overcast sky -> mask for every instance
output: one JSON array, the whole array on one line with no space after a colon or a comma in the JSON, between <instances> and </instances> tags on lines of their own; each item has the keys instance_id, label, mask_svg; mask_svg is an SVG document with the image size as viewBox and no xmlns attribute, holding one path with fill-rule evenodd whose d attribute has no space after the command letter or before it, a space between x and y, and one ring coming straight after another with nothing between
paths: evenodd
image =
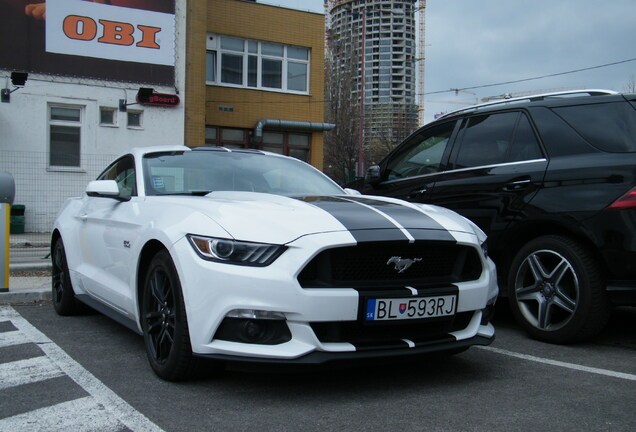
<instances>
[{"instance_id":1,"label":"overcast sky","mask_svg":"<svg viewBox=\"0 0 636 432\"><path fill-rule=\"evenodd\" d=\"M430 121L436 113L461 108L461 103L473 104L482 98L507 93L538 91L566 88L596 88L625 91L630 81L636 81L636 61L624 61L636 58L636 0L428 0L426 9L425 120ZM324 13L324 0L259 0L259 2ZM623 63L579 72L509 84L490 85L585 69L617 62ZM456 94L451 92L434 94L451 88L467 89Z\"/></svg>"}]
</instances>

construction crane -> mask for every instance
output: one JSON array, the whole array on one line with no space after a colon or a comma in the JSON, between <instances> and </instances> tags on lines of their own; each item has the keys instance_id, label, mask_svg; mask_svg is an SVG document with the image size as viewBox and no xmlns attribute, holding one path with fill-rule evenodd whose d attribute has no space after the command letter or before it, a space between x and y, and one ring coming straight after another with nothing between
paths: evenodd
<instances>
[{"instance_id":1,"label":"construction crane","mask_svg":"<svg viewBox=\"0 0 636 432\"><path fill-rule=\"evenodd\" d=\"M424 96L425 90L424 91L425 77L425 30L425 20L426 0L419 0L419 5L416 10L418 15L419 26L418 27L418 33L417 56L416 60L418 65L417 77L418 97L419 126L424 124L424 106L425 100Z\"/></svg>"}]
</instances>

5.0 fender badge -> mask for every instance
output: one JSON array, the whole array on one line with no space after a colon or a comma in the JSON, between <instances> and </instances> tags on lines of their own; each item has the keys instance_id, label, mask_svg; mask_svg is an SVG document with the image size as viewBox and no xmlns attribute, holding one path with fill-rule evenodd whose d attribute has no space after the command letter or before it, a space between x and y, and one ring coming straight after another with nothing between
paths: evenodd
<instances>
[{"instance_id":1,"label":"5.0 fender badge","mask_svg":"<svg viewBox=\"0 0 636 432\"><path fill-rule=\"evenodd\" d=\"M399 272L397 273L402 273L412 266L415 263L422 261L422 258L404 259L399 256L393 256L387 261L387 265L394 264L394 268Z\"/></svg>"},{"instance_id":2,"label":"5.0 fender badge","mask_svg":"<svg viewBox=\"0 0 636 432\"><path fill-rule=\"evenodd\" d=\"M131 241L125 240L124 239L123 244L125 248L130 248L131 245L130 242Z\"/></svg>"}]
</instances>

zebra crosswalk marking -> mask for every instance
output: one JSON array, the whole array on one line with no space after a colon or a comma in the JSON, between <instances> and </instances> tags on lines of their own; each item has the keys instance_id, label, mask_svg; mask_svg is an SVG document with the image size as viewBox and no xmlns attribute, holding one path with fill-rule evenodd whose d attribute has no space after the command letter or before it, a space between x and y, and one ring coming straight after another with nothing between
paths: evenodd
<instances>
[{"instance_id":1,"label":"zebra crosswalk marking","mask_svg":"<svg viewBox=\"0 0 636 432\"><path fill-rule=\"evenodd\" d=\"M10 321L17 330L0 333L0 347L28 343L36 343L43 352L46 357L36 357L30 362L22 360L0 364L0 386L7 388L11 386L40 381L45 374L67 375L89 394L89 396L39 409L0 420L0 432L54 430L65 431L71 430L76 431L119 430L127 428L134 431L162 432L162 429L136 410L73 359L50 339L31 324L10 306L0 306L0 321ZM7 374L13 371L21 371L11 378L3 374L4 370ZM29 380L29 373L33 373L33 378Z\"/></svg>"}]
</instances>

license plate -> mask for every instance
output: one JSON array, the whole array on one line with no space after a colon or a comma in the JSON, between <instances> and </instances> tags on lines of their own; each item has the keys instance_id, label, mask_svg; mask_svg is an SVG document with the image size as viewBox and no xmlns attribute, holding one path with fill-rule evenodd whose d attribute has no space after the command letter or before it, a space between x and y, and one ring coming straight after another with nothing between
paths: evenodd
<instances>
[{"instance_id":1,"label":"license plate","mask_svg":"<svg viewBox=\"0 0 636 432\"><path fill-rule=\"evenodd\" d=\"M448 316L454 315L456 311L457 295L444 295L442 296L403 298L373 299L368 299L367 302L365 321L379 321L421 319Z\"/></svg>"}]
</instances>

